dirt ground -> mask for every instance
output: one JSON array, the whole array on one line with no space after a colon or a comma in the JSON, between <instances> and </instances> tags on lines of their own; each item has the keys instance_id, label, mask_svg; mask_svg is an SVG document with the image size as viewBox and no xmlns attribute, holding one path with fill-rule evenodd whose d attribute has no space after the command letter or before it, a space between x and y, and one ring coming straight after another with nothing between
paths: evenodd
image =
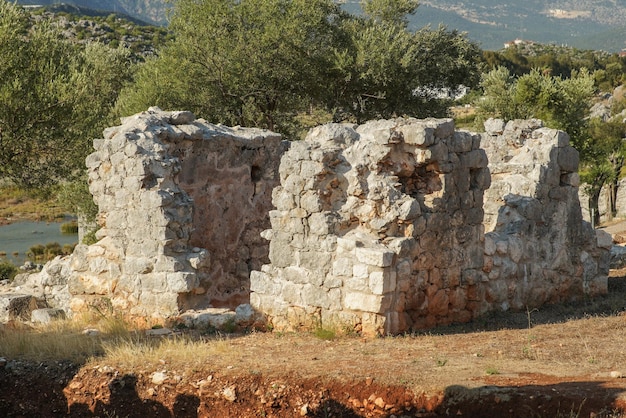
<instances>
[{"instance_id":1,"label":"dirt ground","mask_svg":"<svg viewBox=\"0 0 626 418\"><path fill-rule=\"evenodd\" d=\"M176 363L166 356L136 366L130 359L113 360L105 356L80 365L61 360L39 363L8 359L5 365L0 360L0 417L386 417L428 417L451 416L480 417L611 417L626 416L626 317L626 278L610 278L610 296L566 306L554 306L526 312L493 314L468 324L438 329L418 334L374 339L346 336L325 340L310 334L256 333L206 336L216 341L210 350L185 364Z\"/></svg>"}]
</instances>

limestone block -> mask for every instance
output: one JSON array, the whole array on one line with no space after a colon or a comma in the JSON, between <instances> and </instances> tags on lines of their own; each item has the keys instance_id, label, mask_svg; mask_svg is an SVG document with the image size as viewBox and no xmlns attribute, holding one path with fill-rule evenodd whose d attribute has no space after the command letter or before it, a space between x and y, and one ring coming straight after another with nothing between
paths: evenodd
<instances>
[{"instance_id":1,"label":"limestone block","mask_svg":"<svg viewBox=\"0 0 626 418\"><path fill-rule=\"evenodd\" d=\"M347 277L352 276L353 272L353 268L354 266L352 258L342 257L337 257L333 264L332 271L334 276Z\"/></svg>"},{"instance_id":2,"label":"limestone block","mask_svg":"<svg viewBox=\"0 0 626 418\"><path fill-rule=\"evenodd\" d=\"M596 229L595 231L597 244L598 247L606 249L611 249L613 246L613 240L611 234L605 231L600 229Z\"/></svg>"},{"instance_id":3,"label":"limestone block","mask_svg":"<svg viewBox=\"0 0 626 418\"><path fill-rule=\"evenodd\" d=\"M568 147L570 144L570 140L569 135L565 132L558 130L547 128L540 128L535 131L536 138L541 138L542 143L547 144L561 148L564 147Z\"/></svg>"},{"instance_id":4,"label":"limestone block","mask_svg":"<svg viewBox=\"0 0 626 418\"><path fill-rule=\"evenodd\" d=\"M305 286L302 284L297 284L292 282L284 281L282 285L280 293L280 297L286 302L291 305L300 306L306 306L303 300L303 290Z\"/></svg>"},{"instance_id":5,"label":"limestone block","mask_svg":"<svg viewBox=\"0 0 626 418\"><path fill-rule=\"evenodd\" d=\"M449 118L444 118L442 119L426 119L425 122L427 126L435 128L435 137L442 139L448 138L454 135L455 129L454 123L453 119Z\"/></svg>"},{"instance_id":6,"label":"limestone block","mask_svg":"<svg viewBox=\"0 0 626 418\"><path fill-rule=\"evenodd\" d=\"M448 147L442 142L437 142L428 148L429 153L430 151L430 156L429 160L436 161L448 161Z\"/></svg>"},{"instance_id":7,"label":"limestone block","mask_svg":"<svg viewBox=\"0 0 626 418\"><path fill-rule=\"evenodd\" d=\"M214 328L220 329L228 323L236 323L237 319L236 313L228 309L222 308L210 308L200 311L189 311L182 314L179 318L187 327L199 329Z\"/></svg>"},{"instance_id":8,"label":"limestone block","mask_svg":"<svg viewBox=\"0 0 626 418\"><path fill-rule=\"evenodd\" d=\"M355 254L358 261L362 263L374 266L383 267L387 267L391 265L394 259L394 252L386 250L382 248L375 248L359 247L355 249Z\"/></svg>"},{"instance_id":9,"label":"limestone block","mask_svg":"<svg viewBox=\"0 0 626 418\"><path fill-rule=\"evenodd\" d=\"M382 269L384 270L372 271L369 276L369 288L372 293L377 295L381 295L396 291L396 282L397 276L395 271L390 271L390 269Z\"/></svg>"},{"instance_id":10,"label":"limestone block","mask_svg":"<svg viewBox=\"0 0 626 418\"><path fill-rule=\"evenodd\" d=\"M403 203L400 207L398 213L398 218L402 220L410 221L415 219L421 215L421 208L418 201L414 199L412 199Z\"/></svg>"},{"instance_id":11,"label":"limestone block","mask_svg":"<svg viewBox=\"0 0 626 418\"><path fill-rule=\"evenodd\" d=\"M331 253L323 251L298 251L296 254L297 266L317 272L320 272L324 275L332 270L332 257ZM312 276L310 280L315 280Z\"/></svg>"},{"instance_id":12,"label":"limestone block","mask_svg":"<svg viewBox=\"0 0 626 418\"><path fill-rule=\"evenodd\" d=\"M461 278L461 284L464 284L472 286L484 282L488 282L489 280L488 276L484 272L473 269L467 269L462 271Z\"/></svg>"},{"instance_id":13,"label":"limestone block","mask_svg":"<svg viewBox=\"0 0 626 418\"><path fill-rule=\"evenodd\" d=\"M355 263L356 264L353 264L352 276L356 278L368 278L370 270L367 264Z\"/></svg>"},{"instance_id":14,"label":"limestone block","mask_svg":"<svg viewBox=\"0 0 626 418\"><path fill-rule=\"evenodd\" d=\"M606 295L608 292L608 276L604 275L598 275L590 280L583 283L583 289L586 294L591 295Z\"/></svg>"},{"instance_id":15,"label":"limestone block","mask_svg":"<svg viewBox=\"0 0 626 418\"><path fill-rule=\"evenodd\" d=\"M194 273L176 272L174 273L167 273L167 287L170 292L177 293L186 293L190 292L194 289L200 285L200 281L198 280L198 276Z\"/></svg>"},{"instance_id":16,"label":"limestone block","mask_svg":"<svg viewBox=\"0 0 626 418\"><path fill-rule=\"evenodd\" d=\"M189 124L195 121L196 117L192 112L188 111L174 111L169 115L168 122L174 125L182 125Z\"/></svg>"},{"instance_id":17,"label":"limestone block","mask_svg":"<svg viewBox=\"0 0 626 418\"><path fill-rule=\"evenodd\" d=\"M450 152L459 153L470 152L473 148L473 137L470 132L462 131L457 131L448 142L448 147Z\"/></svg>"},{"instance_id":18,"label":"limestone block","mask_svg":"<svg viewBox=\"0 0 626 418\"><path fill-rule=\"evenodd\" d=\"M0 293L0 323L5 323L11 320L17 320L28 321L31 316L31 312L37 308L37 304L35 299L32 295L4 293Z\"/></svg>"},{"instance_id":19,"label":"limestone block","mask_svg":"<svg viewBox=\"0 0 626 418\"><path fill-rule=\"evenodd\" d=\"M327 212L323 212L321 213L313 213L309 216L308 221L309 228L311 233L318 235L328 235L334 233L334 228L335 218L331 213Z\"/></svg>"},{"instance_id":20,"label":"limestone block","mask_svg":"<svg viewBox=\"0 0 626 418\"><path fill-rule=\"evenodd\" d=\"M314 161L302 161L300 164L300 172L296 174L298 174L303 178L310 178L314 177L320 173L324 168L322 164L318 162Z\"/></svg>"},{"instance_id":21,"label":"limestone block","mask_svg":"<svg viewBox=\"0 0 626 418\"><path fill-rule=\"evenodd\" d=\"M276 187L272 192L272 202L276 208L280 211L288 211L296 207L293 196L293 193L290 192L281 187Z\"/></svg>"},{"instance_id":22,"label":"limestone block","mask_svg":"<svg viewBox=\"0 0 626 418\"><path fill-rule=\"evenodd\" d=\"M281 286L275 283L272 277L268 273L253 270L250 275L250 289L252 293L262 294L269 295L279 295L281 290Z\"/></svg>"},{"instance_id":23,"label":"limestone block","mask_svg":"<svg viewBox=\"0 0 626 418\"><path fill-rule=\"evenodd\" d=\"M290 247L288 243L282 242L275 237L270 243L269 250L269 258L273 265L277 267L287 267L292 265L296 265L295 259L295 255Z\"/></svg>"},{"instance_id":24,"label":"limestone block","mask_svg":"<svg viewBox=\"0 0 626 418\"><path fill-rule=\"evenodd\" d=\"M296 174L291 173L287 176L286 180L281 182L282 185L286 191L297 196L301 191L305 190L306 179Z\"/></svg>"},{"instance_id":25,"label":"limestone block","mask_svg":"<svg viewBox=\"0 0 626 418\"><path fill-rule=\"evenodd\" d=\"M478 149L465 153L460 156L461 160L461 163L464 168L470 168L474 169L487 167L488 163L488 159L487 155L484 150Z\"/></svg>"},{"instance_id":26,"label":"limestone block","mask_svg":"<svg viewBox=\"0 0 626 418\"><path fill-rule=\"evenodd\" d=\"M359 139L359 134L354 130L356 126L351 124L346 124L330 123L310 129L306 137L306 141L319 141L324 146L350 145Z\"/></svg>"},{"instance_id":27,"label":"limestone block","mask_svg":"<svg viewBox=\"0 0 626 418\"><path fill-rule=\"evenodd\" d=\"M300 206L309 213L315 214L317 212L321 212L322 206L320 200L319 194L313 191L306 191L300 198ZM274 202L278 209L287 210L291 208L282 209L278 206L278 202Z\"/></svg>"},{"instance_id":28,"label":"limestone block","mask_svg":"<svg viewBox=\"0 0 626 418\"><path fill-rule=\"evenodd\" d=\"M387 299L381 295L375 295L351 291L345 291L344 294L343 305L344 309L374 313L384 313L388 308Z\"/></svg>"},{"instance_id":29,"label":"limestone block","mask_svg":"<svg viewBox=\"0 0 626 418\"><path fill-rule=\"evenodd\" d=\"M579 160L579 154L577 150L572 147L564 147L559 149L557 160L559 166L561 170L566 172L573 173L578 172Z\"/></svg>"},{"instance_id":30,"label":"limestone block","mask_svg":"<svg viewBox=\"0 0 626 418\"><path fill-rule=\"evenodd\" d=\"M101 165L102 161L102 154L98 152L94 152L94 153L88 155L85 161L87 169L95 169L99 167Z\"/></svg>"},{"instance_id":31,"label":"limestone block","mask_svg":"<svg viewBox=\"0 0 626 418\"><path fill-rule=\"evenodd\" d=\"M66 318L65 312L63 309L53 308L46 308L42 309L36 309L31 312L31 322L38 323L47 324L55 320L61 320Z\"/></svg>"},{"instance_id":32,"label":"limestone block","mask_svg":"<svg viewBox=\"0 0 626 418\"><path fill-rule=\"evenodd\" d=\"M252 292L250 296L250 304L254 310L270 316L277 315L286 315L289 305L278 296L280 294L272 294L270 295Z\"/></svg>"},{"instance_id":33,"label":"limestone block","mask_svg":"<svg viewBox=\"0 0 626 418\"><path fill-rule=\"evenodd\" d=\"M342 278L331 275L328 275L324 280L323 285L325 288L330 289L337 289L343 287L343 282ZM331 300L333 300L332 297Z\"/></svg>"},{"instance_id":34,"label":"limestone block","mask_svg":"<svg viewBox=\"0 0 626 418\"><path fill-rule=\"evenodd\" d=\"M508 254L510 255L511 259L514 263L519 263L524 253L524 244L519 237L514 236L510 236L508 242Z\"/></svg>"},{"instance_id":35,"label":"limestone block","mask_svg":"<svg viewBox=\"0 0 626 418\"><path fill-rule=\"evenodd\" d=\"M410 237L406 238L394 238L388 239L386 243L387 247L400 257L407 257L414 252L418 244L415 238Z\"/></svg>"},{"instance_id":36,"label":"limestone block","mask_svg":"<svg viewBox=\"0 0 626 418\"><path fill-rule=\"evenodd\" d=\"M311 271L305 268L297 266L288 266L283 269L281 277L286 280L294 283L303 284L311 282Z\"/></svg>"},{"instance_id":37,"label":"limestone block","mask_svg":"<svg viewBox=\"0 0 626 418\"><path fill-rule=\"evenodd\" d=\"M506 124L502 119L498 119L490 118L488 120L484 122L484 127L486 132L491 135L501 135L504 131Z\"/></svg>"},{"instance_id":38,"label":"limestone block","mask_svg":"<svg viewBox=\"0 0 626 418\"><path fill-rule=\"evenodd\" d=\"M310 284L305 284L302 290L301 295L304 306L309 306L320 307L324 309L330 308L330 301L329 296L327 291L320 287Z\"/></svg>"},{"instance_id":39,"label":"limestone block","mask_svg":"<svg viewBox=\"0 0 626 418\"><path fill-rule=\"evenodd\" d=\"M383 315L367 313L363 313L361 317L361 326L363 335L372 337L385 335L393 331L388 328L386 321L386 317Z\"/></svg>"},{"instance_id":40,"label":"limestone block","mask_svg":"<svg viewBox=\"0 0 626 418\"><path fill-rule=\"evenodd\" d=\"M436 292L433 296L429 298L428 310L432 315L439 316L446 316L449 311L449 298L445 290L441 289Z\"/></svg>"},{"instance_id":41,"label":"limestone block","mask_svg":"<svg viewBox=\"0 0 626 418\"><path fill-rule=\"evenodd\" d=\"M400 133L401 131L405 143L415 145L427 147L431 145L435 142L434 132L435 130L433 128L421 126L418 124L407 124L397 128Z\"/></svg>"}]
</instances>

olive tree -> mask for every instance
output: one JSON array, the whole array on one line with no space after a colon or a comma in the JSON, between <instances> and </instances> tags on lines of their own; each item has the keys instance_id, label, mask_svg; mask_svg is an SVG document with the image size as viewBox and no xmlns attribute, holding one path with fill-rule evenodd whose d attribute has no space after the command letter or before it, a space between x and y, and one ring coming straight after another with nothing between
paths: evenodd
<instances>
[{"instance_id":1,"label":"olive tree","mask_svg":"<svg viewBox=\"0 0 626 418\"><path fill-rule=\"evenodd\" d=\"M411 0L378 1L370 0L363 3L365 15L355 16L344 13L333 0L179 0L175 5L171 26L176 40L160 50L158 57L147 62L139 69L134 84L123 91L117 105L119 115L134 113L155 105L167 109L187 109L208 120L227 124L264 127L294 136L302 128L298 116L317 111L326 114L326 121L361 121L373 117L442 115L446 106L437 105L435 95L443 88L453 88L477 81L478 48L462 35L445 29L408 31L405 18L406 14L415 12L416 2Z\"/></svg>"},{"instance_id":2,"label":"olive tree","mask_svg":"<svg viewBox=\"0 0 626 418\"><path fill-rule=\"evenodd\" d=\"M131 77L125 54L122 50L111 50L102 45L91 45L86 48L64 41L55 28L43 20L34 26L30 24L27 13L20 6L0 0L0 161L0 178L29 189L45 188L79 173L84 166L84 159L91 148L91 140L108 123L107 116L124 80Z\"/></svg>"}]
</instances>

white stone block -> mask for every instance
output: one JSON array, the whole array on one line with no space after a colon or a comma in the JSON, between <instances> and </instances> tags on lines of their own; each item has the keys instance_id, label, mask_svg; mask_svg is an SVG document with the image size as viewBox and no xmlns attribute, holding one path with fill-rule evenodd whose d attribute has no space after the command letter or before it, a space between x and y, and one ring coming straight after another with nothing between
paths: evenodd
<instances>
[{"instance_id":1,"label":"white stone block","mask_svg":"<svg viewBox=\"0 0 626 418\"><path fill-rule=\"evenodd\" d=\"M342 257L338 257L333 263L332 273L336 276L341 276L345 277L352 276L354 267L352 259Z\"/></svg>"},{"instance_id":2,"label":"white stone block","mask_svg":"<svg viewBox=\"0 0 626 418\"><path fill-rule=\"evenodd\" d=\"M383 270L371 272L369 276L369 288L373 294L380 295L395 291L396 287L396 271L392 272L387 269Z\"/></svg>"},{"instance_id":3,"label":"white stone block","mask_svg":"<svg viewBox=\"0 0 626 418\"><path fill-rule=\"evenodd\" d=\"M195 273L176 272L174 273L167 273L167 286L168 290L174 293L186 293L191 291L195 288L199 286L199 279Z\"/></svg>"},{"instance_id":4,"label":"white stone block","mask_svg":"<svg viewBox=\"0 0 626 418\"><path fill-rule=\"evenodd\" d=\"M347 291L344 296L343 305L345 309L375 313L384 312L383 303L383 296L368 294L357 292L351 292Z\"/></svg>"},{"instance_id":5,"label":"white stone block","mask_svg":"<svg viewBox=\"0 0 626 418\"><path fill-rule=\"evenodd\" d=\"M358 247L355 252L357 260L363 263L370 265L381 267L387 267L391 265L393 261L394 257L394 253L390 251L380 248L374 248Z\"/></svg>"}]
</instances>

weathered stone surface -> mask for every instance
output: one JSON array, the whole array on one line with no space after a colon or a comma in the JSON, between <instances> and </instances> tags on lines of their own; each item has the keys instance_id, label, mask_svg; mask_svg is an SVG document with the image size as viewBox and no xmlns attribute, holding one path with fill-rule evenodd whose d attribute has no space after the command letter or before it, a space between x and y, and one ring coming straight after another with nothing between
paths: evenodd
<instances>
[{"instance_id":1,"label":"weathered stone surface","mask_svg":"<svg viewBox=\"0 0 626 418\"><path fill-rule=\"evenodd\" d=\"M397 119L384 121L372 121L357 127L331 125L313 130L306 140L293 145L280 161L281 186L274 196L278 210L272 213L272 228L270 254L274 287L262 285L269 278L256 275L252 277L253 295L258 292L273 299L277 305L294 304L296 299L287 295L305 295L296 303L323 310L320 318L339 318L364 332L386 333L402 331L414 325L412 318L427 314L432 324L448 322L448 289L454 281L443 282L438 267L457 263L465 269L483 269L482 234L482 199L478 198L489 183L486 153L478 148L480 141L475 134L455 132L452 120ZM305 209L309 227L310 246L324 237L334 237L335 245L299 267L309 271L307 282L317 281L315 292L303 282L298 287L279 285L289 277L290 265L285 260L302 259L301 250L292 240L278 239L283 231L294 230L299 218L292 213L298 208ZM412 279L412 271L431 272L435 285L436 302L430 309L422 307L420 281ZM309 176L314 180L306 189L295 187L293 167L304 164L307 158L311 160ZM339 131L350 140L341 142L323 135ZM273 314L269 318L275 324L289 324L289 318ZM460 195L472 193L465 211L461 210ZM265 303L269 298L251 297L253 307L265 312L257 303ZM327 152L305 154L303 150L313 150L325 148ZM450 260L452 247L457 249L457 259ZM340 303L333 303L333 292L340 296ZM451 249L444 252L439 246ZM323 281L316 280L322 273Z\"/></svg>"},{"instance_id":2,"label":"weathered stone surface","mask_svg":"<svg viewBox=\"0 0 626 418\"><path fill-rule=\"evenodd\" d=\"M329 125L313 130L306 140L295 145L281 158L281 184L274 195L277 211L272 212L271 254L266 276L252 275L252 306L268 315L274 326L292 328L317 321L302 319L310 308L321 321L340 319L364 332L387 333L469 319L493 309L518 309L557 300L569 300L606 291L606 245L582 221L577 195L578 154L570 145L566 133L544 128L539 120L504 122L491 119L486 125L487 134L481 136L465 132L455 132L451 121L401 119L369 122L353 129L345 125ZM302 260L307 248L328 235L336 238L336 247L300 263L296 281L291 271L293 260ZM286 232L298 230L300 220L309 220L304 242L282 238ZM306 184L294 167L306 166L311 181ZM331 289L343 295L337 308L332 304ZM327 153L304 152L326 147ZM277 306L268 308L269 300ZM306 284L315 282L314 289Z\"/></svg>"},{"instance_id":3,"label":"weathered stone surface","mask_svg":"<svg viewBox=\"0 0 626 418\"><path fill-rule=\"evenodd\" d=\"M56 320L66 319L66 315L64 310L57 308L44 308L42 309L36 309L31 312L31 322L38 323L46 324Z\"/></svg>"},{"instance_id":4,"label":"weathered stone surface","mask_svg":"<svg viewBox=\"0 0 626 418\"><path fill-rule=\"evenodd\" d=\"M261 130L216 126L196 119L190 112L165 112L154 108L122 120L122 125L105 131L102 139L94 141L95 152L87 159L91 191L99 207L97 244L77 246L72 256L50 262L42 271L19 281L22 287L54 307L63 307L69 314L100 304L137 316L179 319L190 326L249 326L262 315L277 329L291 330L329 325L371 334L385 334L469 320L490 310L519 309L606 292L610 240L583 221L578 198L578 153L571 147L566 133L542 127L542 121L488 121L485 135L455 130L452 120L402 118L367 122L363 125L329 124L312 129L306 139L287 146L277 134Z\"/></svg>"},{"instance_id":5,"label":"weathered stone surface","mask_svg":"<svg viewBox=\"0 0 626 418\"><path fill-rule=\"evenodd\" d=\"M37 308L37 304L35 298L31 295L11 293L0 294L0 323L4 323L13 320L19 320L26 321L30 320L31 312Z\"/></svg>"},{"instance_id":6,"label":"weathered stone surface","mask_svg":"<svg viewBox=\"0 0 626 418\"><path fill-rule=\"evenodd\" d=\"M497 167L492 173L491 188L485 192L485 253L488 257L483 270L488 273L489 281L487 288L494 305L518 308L525 306L538 306L546 301L565 301L583 297L585 293L601 294L607 292L603 278L608 273L603 261L611 245L602 234L591 229L588 223L583 221L578 196L578 152L569 145L569 137L563 132L541 127L537 121L511 121L506 125L502 136L485 135L482 143L489 157L491 167ZM554 276L561 284L553 287L549 284ZM503 146L503 141L513 146Z\"/></svg>"},{"instance_id":7,"label":"weathered stone surface","mask_svg":"<svg viewBox=\"0 0 626 418\"><path fill-rule=\"evenodd\" d=\"M48 264L42 273L29 277L29 289L55 307L85 309L103 298L111 300L129 312L144 316L168 317L177 315L181 310L214 306L236 306L249 298L249 273L268 261L268 243L259 234L270 226L267 214L271 208L271 194L278 181L278 164L285 145L278 134L257 129L229 128L196 120L191 112L164 112L155 107L145 112L121 120L123 125L105 130L103 139L94 140L95 152L87 158L91 192L99 209L98 243L88 246L79 245L71 257Z\"/></svg>"}]
</instances>

